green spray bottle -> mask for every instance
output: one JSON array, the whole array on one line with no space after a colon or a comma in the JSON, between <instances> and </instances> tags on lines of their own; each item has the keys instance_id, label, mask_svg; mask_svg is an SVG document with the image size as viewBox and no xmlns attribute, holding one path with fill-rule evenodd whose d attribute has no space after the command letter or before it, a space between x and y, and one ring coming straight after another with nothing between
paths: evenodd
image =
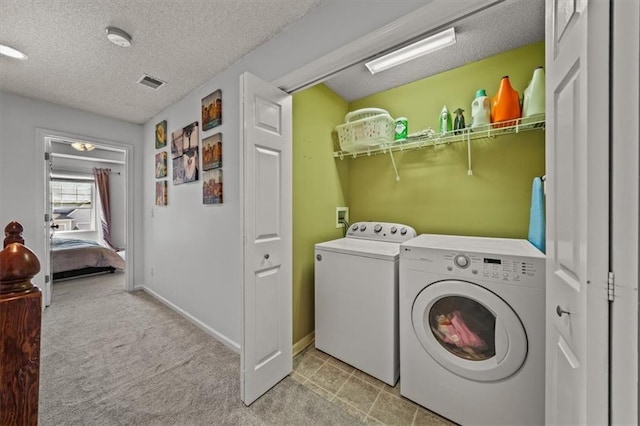
<instances>
[{"instance_id":1,"label":"green spray bottle","mask_svg":"<svg viewBox=\"0 0 640 426\"><path fill-rule=\"evenodd\" d=\"M440 114L439 119L438 129L441 136L443 136L447 133L452 131L453 125L451 117L446 105L444 105L442 110Z\"/></svg>"}]
</instances>

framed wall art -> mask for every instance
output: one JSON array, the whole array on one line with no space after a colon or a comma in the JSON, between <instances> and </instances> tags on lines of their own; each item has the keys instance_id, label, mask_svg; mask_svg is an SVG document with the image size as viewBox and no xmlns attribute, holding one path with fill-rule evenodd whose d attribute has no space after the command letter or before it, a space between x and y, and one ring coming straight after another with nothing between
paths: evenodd
<instances>
[{"instance_id":1,"label":"framed wall art","mask_svg":"<svg viewBox=\"0 0 640 426\"><path fill-rule=\"evenodd\" d=\"M164 206L168 205L168 199L167 192L168 194L167 181L165 180L156 182L156 200L155 204L158 206Z\"/></svg>"},{"instance_id":2,"label":"framed wall art","mask_svg":"<svg viewBox=\"0 0 640 426\"><path fill-rule=\"evenodd\" d=\"M203 131L206 131L222 124L222 105L221 90L217 90L202 99L202 123Z\"/></svg>"},{"instance_id":3,"label":"framed wall art","mask_svg":"<svg viewBox=\"0 0 640 426\"><path fill-rule=\"evenodd\" d=\"M156 149L159 149L165 147L167 142L167 121L165 120L155 125L155 145Z\"/></svg>"},{"instance_id":4,"label":"framed wall art","mask_svg":"<svg viewBox=\"0 0 640 426\"><path fill-rule=\"evenodd\" d=\"M203 204L223 204L223 176L222 169L212 169L210 170L204 171L203 180Z\"/></svg>"},{"instance_id":5,"label":"framed wall art","mask_svg":"<svg viewBox=\"0 0 640 426\"><path fill-rule=\"evenodd\" d=\"M203 163L202 167L204 171L222 167L222 133L217 133L202 140L202 159Z\"/></svg>"},{"instance_id":6,"label":"framed wall art","mask_svg":"<svg viewBox=\"0 0 640 426\"><path fill-rule=\"evenodd\" d=\"M197 181L199 177L199 123L196 121L183 128L172 133L172 143L171 147L173 171L173 181L174 185L190 182Z\"/></svg>"},{"instance_id":7,"label":"framed wall art","mask_svg":"<svg viewBox=\"0 0 640 426\"><path fill-rule=\"evenodd\" d=\"M162 178L167 176L167 152L163 151L155 155L155 178Z\"/></svg>"}]
</instances>

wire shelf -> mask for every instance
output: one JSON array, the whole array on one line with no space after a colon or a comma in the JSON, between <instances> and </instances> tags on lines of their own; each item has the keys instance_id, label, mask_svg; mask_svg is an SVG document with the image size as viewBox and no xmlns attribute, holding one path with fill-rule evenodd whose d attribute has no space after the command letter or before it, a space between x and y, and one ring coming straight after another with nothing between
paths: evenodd
<instances>
[{"instance_id":1,"label":"wire shelf","mask_svg":"<svg viewBox=\"0 0 640 426\"><path fill-rule=\"evenodd\" d=\"M414 150L432 146L462 142L466 142L479 139L493 138L499 136L509 134L515 134L527 131L536 130L544 130L545 126L545 115L539 115L533 117L525 118L521 118L500 123L494 123L474 128L474 129L467 128L460 130L448 132L444 135L440 135L429 129L416 133L408 135L406 142L400 143L392 143L373 146L353 152L341 151L343 150L334 151L333 157L342 159L346 157L354 158L394 152Z\"/></svg>"}]
</instances>

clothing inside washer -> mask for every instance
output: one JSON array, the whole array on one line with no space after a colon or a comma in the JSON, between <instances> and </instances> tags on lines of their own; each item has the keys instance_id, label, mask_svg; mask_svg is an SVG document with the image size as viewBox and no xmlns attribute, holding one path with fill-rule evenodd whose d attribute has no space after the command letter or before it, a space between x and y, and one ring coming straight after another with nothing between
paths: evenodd
<instances>
[{"instance_id":1,"label":"clothing inside washer","mask_svg":"<svg viewBox=\"0 0 640 426\"><path fill-rule=\"evenodd\" d=\"M428 315L429 326L439 343L452 354L468 360L477 361L485 360L495 356L495 317L486 307L474 300L461 296L446 296L434 303Z\"/></svg>"}]
</instances>

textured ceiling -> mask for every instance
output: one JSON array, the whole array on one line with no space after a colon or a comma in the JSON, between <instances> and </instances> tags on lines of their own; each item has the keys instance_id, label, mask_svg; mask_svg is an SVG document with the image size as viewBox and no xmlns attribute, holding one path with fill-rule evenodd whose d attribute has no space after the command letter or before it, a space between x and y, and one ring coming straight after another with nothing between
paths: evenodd
<instances>
[{"instance_id":1,"label":"textured ceiling","mask_svg":"<svg viewBox=\"0 0 640 426\"><path fill-rule=\"evenodd\" d=\"M26 62L0 56L0 90L68 106L141 124L179 100L303 16L328 0L0 0L0 42L19 48L30 57ZM455 45L371 77L363 64L354 66L331 78L326 84L348 101L404 84L544 38L544 0L507 0L455 24L458 39ZM130 48L118 48L106 39L105 28L114 25L130 33L134 42ZM145 73L168 83L156 91L136 82Z\"/></svg>"},{"instance_id":2,"label":"textured ceiling","mask_svg":"<svg viewBox=\"0 0 640 426\"><path fill-rule=\"evenodd\" d=\"M0 0L0 42L18 48L29 56L26 62L0 56L0 90L77 108L136 123L143 123L213 77L319 5L323 0L61 0ZM117 26L132 35L133 42L130 48L117 47L107 40L105 31L108 26ZM144 73L168 83L155 91L136 83Z\"/></svg>"},{"instance_id":3,"label":"textured ceiling","mask_svg":"<svg viewBox=\"0 0 640 426\"><path fill-rule=\"evenodd\" d=\"M545 29L544 0L507 0L446 27L455 26L457 41L455 45L440 50L372 76L362 63L343 71L324 83L349 102L385 90L405 84L497 54L501 52L543 40Z\"/></svg>"}]
</instances>

